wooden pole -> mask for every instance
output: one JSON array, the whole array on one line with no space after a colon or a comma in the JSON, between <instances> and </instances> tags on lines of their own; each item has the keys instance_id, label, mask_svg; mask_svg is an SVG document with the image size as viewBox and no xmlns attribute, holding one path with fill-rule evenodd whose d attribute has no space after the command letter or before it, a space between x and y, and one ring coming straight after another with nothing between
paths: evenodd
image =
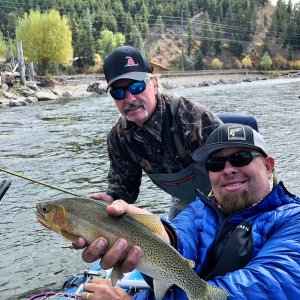
<instances>
[{"instance_id":1,"label":"wooden pole","mask_svg":"<svg viewBox=\"0 0 300 300\"><path fill-rule=\"evenodd\" d=\"M183 20L183 10L181 5L181 65L182 73L184 73L184 37Z\"/></svg>"},{"instance_id":2,"label":"wooden pole","mask_svg":"<svg viewBox=\"0 0 300 300\"><path fill-rule=\"evenodd\" d=\"M29 61L29 65L30 73L29 71L30 75L30 80L33 81L34 81L34 66L32 60L30 63Z\"/></svg>"},{"instance_id":3,"label":"wooden pole","mask_svg":"<svg viewBox=\"0 0 300 300\"><path fill-rule=\"evenodd\" d=\"M25 68L25 64L23 55L22 42L20 41L17 42L18 54L19 67L20 73L20 77L21 83L24 87L26 85Z\"/></svg>"},{"instance_id":4,"label":"wooden pole","mask_svg":"<svg viewBox=\"0 0 300 300\"><path fill-rule=\"evenodd\" d=\"M8 49L8 53L11 60L12 69L16 68L15 67L15 63L12 49L9 45Z\"/></svg>"}]
</instances>

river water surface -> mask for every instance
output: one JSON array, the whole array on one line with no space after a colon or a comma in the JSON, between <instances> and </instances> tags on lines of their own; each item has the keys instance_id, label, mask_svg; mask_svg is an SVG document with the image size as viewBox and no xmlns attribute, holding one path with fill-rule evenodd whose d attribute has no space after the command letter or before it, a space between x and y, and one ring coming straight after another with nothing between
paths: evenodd
<instances>
[{"instance_id":1,"label":"river water surface","mask_svg":"<svg viewBox=\"0 0 300 300\"><path fill-rule=\"evenodd\" d=\"M108 164L106 149L106 135L118 116L116 109L111 98L106 95L93 98L54 102L42 102L35 106L8 108L0 111L0 168L8 169L60 187L81 195L85 195L105 189ZM56 234L46 230L37 222L34 214L36 202L64 196L62 193L0 172L0 180L7 179L12 181L11 187L0 203L0 299L26 299L37 292L61 289L63 283L69 274L77 274L89 266L81 261L81 252L69 249L69 243ZM239 84L192 88L178 88L171 91L186 96L202 103L217 113L223 112L249 114L257 118L261 134L265 137L269 147L269 152L275 157L278 176L292 193L300 195L299 177L300 157L299 143L300 137L299 123L300 117L300 78L296 79L278 79ZM137 204L156 213L165 213L169 205L169 196L156 188L145 175Z\"/></svg>"}]
</instances>

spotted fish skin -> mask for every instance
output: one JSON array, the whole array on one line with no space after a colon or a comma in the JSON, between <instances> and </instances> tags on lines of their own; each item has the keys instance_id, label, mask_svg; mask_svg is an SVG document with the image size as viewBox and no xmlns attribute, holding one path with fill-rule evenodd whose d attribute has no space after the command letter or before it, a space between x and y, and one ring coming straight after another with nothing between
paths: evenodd
<instances>
[{"instance_id":1,"label":"spotted fish skin","mask_svg":"<svg viewBox=\"0 0 300 300\"><path fill-rule=\"evenodd\" d=\"M85 198L75 197L39 202L36 206L36 214L39 221L48 228L62 235L66 238L74 242L80 237L84 237L89 243L100 236L107 237L110 248L118 238L123 237L128 241L129 248L135 245L139 245L143 252L142 257L136 269L153 278L154 293L157 300L161 300L169 288L174 284L185 291L190 300L218 299L222 300L227 298L228 294L223 290L210 285L199 277L194 271L191 266L191 262L187 260L168 243L162 237L163 226L159 218L154 215L140 215L127 214L117 217L112 217L107 214L106 209L107 205L101 201ZM113 285L122 277L118 268L114 268L112 278Z\"/></svg>"}]
</instances>

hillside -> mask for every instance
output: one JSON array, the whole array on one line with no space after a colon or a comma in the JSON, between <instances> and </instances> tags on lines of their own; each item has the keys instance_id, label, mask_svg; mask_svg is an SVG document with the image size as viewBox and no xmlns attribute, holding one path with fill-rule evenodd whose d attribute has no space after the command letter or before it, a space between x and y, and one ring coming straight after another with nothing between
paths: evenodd
<instances>
[{"instance_id":1,"label":"hillside","mask_svg":"<svg viewBox=\"0 0 300 300\"><path fill-rule=\"evenodd\" d=\"M182 51L184 51L185 61L185 70L193 69L196 60L199 53L199 47L201 47L201 40L195 40L191 55L187 55L187 46L186 42L188 34L185 28L182 30L181 26L172 27L170 28L166 28L164 33L160 36L155 30L145 39L144 47L150 59L154 62L172 70L180 70L182 66L181 63ZM258 9L256 15L256 29L249 41L243 41L243 52L241 56L249 55L255 51L260 51L269 32L272 22L272 17L275 10L275 5L268 3ZM232 52L227 49L229 41L224 41L223 46L222 53L218 54L207 55L205 58L208 62L217 56L224 64L224 68L235 68L232 64L233 58ZM271 39L269 45L270 51L273 56L278 54L286 58L289 56L289 51L288 47L284 47L278 43L276 39ZM203 22L203 12L194 16L191 20L196 24ZM293 60L300 60L300 50L295 50L293 53ZM200 30L194 30L194 35L201 34ZM182 35L184 43L182 47ZM267 19L267 27L265 25Z\"/></svg>"},{"instance_id":2,"label":"hillside","mask_svg":"<svg viewBox=\"0 0 300 300\"><path fill-rule=\"evenodd\" d=\"M291 2L280 1L274 6L267 0L237 0L233 1L223 0L173 0L157 1L135 0L33 0L11 0L0 4L1 11L0 26L0 58L11 59L12 55L17 56L16 41L22 41L25 60L34 63L35 70L39 75L66 73L71 74L101 72L103 60L116 46L123 44L131 45L145 52L152 61L173 70L181 70L183 62L184 70L223 69L249 67L249 61L252 68L270 68L270 61L276 60L275 68L295 68L295 62L300 65L300 5L291 6ZM267 65L260 64L263 57ZM246 56L248 64L242 62ZM71 62L72 66L65 67ZM56 21L52 22L55 15Z\"/></svg>"}]
</instances>

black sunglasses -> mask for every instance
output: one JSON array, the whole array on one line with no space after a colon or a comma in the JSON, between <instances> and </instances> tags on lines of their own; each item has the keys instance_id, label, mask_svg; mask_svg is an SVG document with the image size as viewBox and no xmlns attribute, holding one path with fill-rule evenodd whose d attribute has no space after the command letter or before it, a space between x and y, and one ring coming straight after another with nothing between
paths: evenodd
<instances>
[{"instance_id":1,"label":"black sunglasses","mask_svg":"<svg viewBox=\"0 0 300 300\"><path fill-rule=\"evenodd\" d=\"M240 151L235 153L228 156L220 157L214 157L210 158L206 161L205 166L207 171L215 172L219 172L223 170L225 166L226 161L229 161L232 166L237 167L242 167L247 165L250 164L254 157L258 157L265 156L261 153L257 152L244 151Z\"/></svg>"},{"instance_id":2,"label":"black sunglasses","mask_svg":"<svg viewBox=\"0 0 300 300\"><path fill-rule=\"evenodd\" d=\"M121 100L125 99L126 94L126 90L130 92L133 95L137 95L143 92L146 88L146 84L149 82L150 78L148 77L146 77L144 81L136 81L132 82L128 85L124 87L113 87L110 89L110 93L112 97L116 100Z\"/></svg>"}]
</instances>

